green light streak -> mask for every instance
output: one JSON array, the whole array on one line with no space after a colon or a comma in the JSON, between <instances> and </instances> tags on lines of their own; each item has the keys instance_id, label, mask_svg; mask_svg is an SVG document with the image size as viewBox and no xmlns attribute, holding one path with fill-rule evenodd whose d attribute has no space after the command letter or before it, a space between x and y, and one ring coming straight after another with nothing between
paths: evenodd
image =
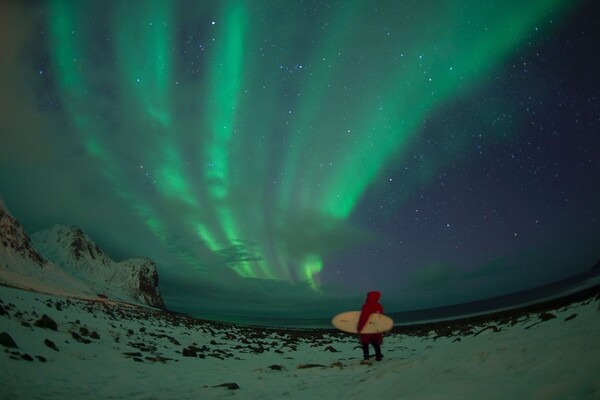
<instances>
[{"instance_id":1,"label":"green light streak","mask_svg":"<svg viewBox=\"0 0 600 400\"><path fill-rule=\"evenodd\" d=\"M202 241L208 246L210 250L215 251L219 250L219 246L218 243L210 233L208 228L203 224L201 223L197 223L196 226L196 230L197 234Z\"/></svg>"},{"instance_id":2,"label":"green light streak","mask_svg":"<svg viewBox=\"0 0 600 400\"><path fill-rule=\"evenodd\" d=\"M159 170L159 176L158 185L160 190L165 196L178 199L183 202L193 206L197 204L196 199L192 196L189 184L184 174L184 167L179 155L180 153L172 148L168 147L163 150L163 163ZM164 146L169 146L165 142Z\"/></svg>"},{"instance_id":3,"label":"green light streak","mask_svg":"<svg viewBox=\"0 0 600 400\"><path fill-rule=\"evenodd\" d=\"M349 36L352 31L360 30L360 24L361 6L365 5L363 1L348 1L339 11L339 15L334 15L332 26L328 28L326 37L320 38L318 48L314 53L314 57L310 64L314 66L314 70L301 86L303 96L302 106L294 118L295 124L291 131L292 136L290 148L294 150L287 154L284 179L279 195L280 201L284 208L290 208L310 202L310 193L302 189L298 198L298 186L297 181L306 175L303 169L301 158L312 151L311 147L321 142L320 136L325 132L315 132L314 128L319 117L326 113L329 107L328 95L332 92L331 83L340 69L344 68L344 56L346 49L353 46Z\"/></svg>"},{"instance_id":4,"label":"green light streak","mask_svg":"<svg viewBox=\"0 0 600 400\"><path fill-rule=\"evenodd\" d=\"M230 142L234 131L242 77L242 71L244 55L244 37L247 25L247 18L242 2L230 2L224 12L220 41L212 58L210 82L211 91L210 101L207 107L209 111L208 123L211 130L211 134L207 141L205 149L208 163L210 167L205 170L205 178L210 187L210 194L216 200L223 200L229 195L229 162Z\"/></svg>"},{"instance_id":5,"label":"green light streak","mask_svg":"<svg viewBox=\"0 0 600 400\"><path fill-rule=\"evenodd\" d=\"M468 3L460 8L451 8L443 12L460 14L467 20L478 21L470 26L480 27L483 32L460 28L456 32L412 42L405 53L413 59L411 63L391 71L386 79L380 81L377 90L366 88L366 106L355 114L350 126L357 127L359 134L340 140L338 147L340 154L345 155L345 159L337 158L330 168L325 168L320 174L316 171L309 176L318 176L321 191L309 202L321 205L320 209L328 215L340 218L348 217L367 188L393 156L401 155L409 142L419 131L419 123L436 107L463 90L465 77L472 84L478 81L509 54L561 2L557 0L552 2L544 1L524 3L518 7L504 2L492 13L482 14L478 2ZM428 26L434 32L441 32L451 19L442 18L439 22L440 26ZM423 54L418 51L422 48L436 48L438 52ZM447 49L461 55L457 58L440 50ZM373 81L369 81L369 86L373 86Z\"/></svg>"},{"instance_id":6,"label":"green light streak","mask_svg":"<svg viewBox=\"0 0 600 400\"><path fill-rule=\"evenodd\" d=\"M241 2L229 2L225 8L222 26L219 37L220 41L214 52L210 69L210 82L211 92L210 101L207 107L209 111L208 123L211 134L204 145L209 168L205 169L205 182L220 220L220 226L227 242L227 246L233 246L240 236L238 227L232 211L225 205L231 196L230 189L231 180L230 173L230 149L232 145L231 141L235 131L240 89L242 84L244 55L244 38L248 24L245 8ZM270 278L273 274L267 269L255 270L252 264L244 262L233 267L242 277L254 277L258 276Z\"/></svg>"},{"instance_id":7,"label":"green light streak","mask_svg":"<svg viewBox=\"0 0 600 400\"><path fill-rule=\"evenodd\" d=\"M116 42L117 66L121 73L120 85L123 91L123 95L127 97L127 105L136 112L164 127L169 127L171 122L169 89L171 74L171 55L173 20L173 6L168 2L157 0L152 0L137 4L127 2L118 2L116 15L114 21L114 29L117 38Z\"/></svg>"},{"instance_id":8,"label":"green light streak","mask_svg":"<svg viewBox=\"0 0 600 400\"><path fill-rule=\"evenodd\" d=\"M198 27L202 48L195 46L198 76L186 81L179 14L185 7L169 1L153 0L139 3L119 2L110 5L110 54L114 58L101 67L94 66L91 57L94 34L87 25L102 5L67 1L49 2L49 27L52 49L51 54L65 115L79 136L86 153L99 164L113 191L129 202L132 210L160 242L192 268L206 265L205 271L226 265L243 277L308 281L315 291L327 256L317 242L350 217L361 198L388 165L402 160L428 115L478 83L525 41L531 32L568 3L560 0L494 2L491 8L473 0L437 5L436 10L421 2L385 2L380 5L382 16L374 16L368 3L358 0L339 3L321 15L312 32L304 32L305 19L282 19L271 37L271 23L289 10L300 16L303 6L230 1L198 7L215 11L215 24ZM114 90L117 128L98 117L97 87ZM425 184L438 169L438 160L423 167L409 185ZM143 188L131 170L132 163L150 173L151 189ZM288 232L309 232L309 240L296 245ZM301 42L303 60L293 52ZM398 14L412 15L412 19L399 19ZM384 35L387 25L395 36ZM304 68L295 70L292 65L301 63Z\"/></svg>"},{"instance_id":9,"label":"green light streak","mask_svg":"<svg viewBox=\"0 0 600 400\"><path fill-rule=\"evenodd\" d=\"M306 256L304 261L302 265L303 276L310 285L313 290L319 291L319 286L317 277L319 272L321 272L323 265L322 259L319 255L315 254L310 254Z\"/></svg>"},{"instance_id":10,"label":"green light streak","mask_svg":"<svg viewBox=\"0 0 600 400\"><path fill-rule=\"evenodd\" d=\"M86 8L81 4L75 5L69 1L52 1L49 8L49 29L53 52L52 59L57 73L57 77L66 114L83 141L87 153L101 164L100 169L111 184L111 189L123 198L129 201L133 210L153 233L175 254L179 255L182 260L197 264L197 260L189 256L189 252L176 243L170 243L166 234L165 224L158 218L156 210L128 187L128 183L122 181L124 167L115 153L104 143L107 129L105 125L106 121L99 121L95 117L97 104L89 99L93 89L89 83L93 81L90 69L83 32L88 28L85 22L95 10L91 8ZM140 86L143 90L133 85L128 86L136 96L127 96L126 102L129 107L133 104L143 105L151 116L162 125L168 124L165 102L166 97L167 75L166 71L167 47L163 42L157 63L162 66L154 69L155 73L150 81L156 81L153 85ZM177 153L168 148L164 151L169 165L164 168L163 175L167 183L164 190L178 192L178 196L190 202L192 198L184 189L183 179L175 166ZM143 101L144 97L148 98L151 91L160 89L164 91L159 97L164 104L157 107L158 101ZM136 57L135 49L125 46L119 59L124 62ZM153 2L154 12L165 16L166 9L155 8L163 2ZM165 39L164 31L147 39L150 44L157 38ZM129 43L126 39L131 32L120 30L124 44ZM119 81L126 87L130 80L124 78ZM138 66L134 63L132 69Z\"/></svg>"},{"instance_id":11,"label":"green light streak","mask_svg":"<svg viewBox=\"0 0 600 400\"><path fill-rule=\"evenodd\" d=\"M173 4L159 0L154 0L135 5L128 2L120 2L115 25L118 64L121 77L122 91L125 102L135 116L132 120L136 123L143 121L149 137L155 146L150 153L163 153L160 160L158 185L159 189L166 197L179 200L189 205L195 205L196 201L191 193L190 186L184 170L184 164L180 157L181 152L176 142L168 140L172 130L171 91L173 31ZM152 156L144 162L151 165L156 162ZM136 125L129 128L135 130L141 127Z\"/></svg>"}]
</instances>

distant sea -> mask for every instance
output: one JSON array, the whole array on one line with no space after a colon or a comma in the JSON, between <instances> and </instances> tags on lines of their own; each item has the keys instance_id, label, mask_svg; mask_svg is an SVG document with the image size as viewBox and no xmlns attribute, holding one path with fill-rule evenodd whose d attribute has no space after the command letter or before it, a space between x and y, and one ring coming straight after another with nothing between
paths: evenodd
<instances>
[{"instance_id":1,"label":"distant sea","mask_svg":"<svg viewBox=\"0 0 600 400\"><path fill-rule=\"evenodd\" d=\"M306 329L333 329L330 318L304 318L300 317L294 318L287 318L279 316L273 317L250 315L207 315L204 314L200 315L192 315L192 316L206 320L225 323L229 323L237 325L258 327L279 328Z\"/></svg>"},{"instance_id":2,"label":"distant sea","mask_svg":"<svg viewBox=\"0 0 600 400\"><path fill-rule=\"evenodd\" d=\"M594 268L593 270L550 284L497 297L476 301L434 308L385 313L394 320L395 325L406 325L480 315L517 308L560 298L600 285L600 268ZM279 316L275 317L260 315L224 315L192 315L195 317L207 320L246 326L277 328L306 329L334 329L331 323L331 318L309 318L303 317L287 318Z\"/></svg>"},{"instance_id":3,"label":"distant sea","mask_svg":"<svg viewBox=\"0 0 600 400\"><path fill-rule=\"evenodd\" d=\"M522 307L553 300L578 293L587 289L600 285L600 269L595 268L587 272L546 285L506 295L470 302L434 308L387 313L397 325L454 319L463 317L480 315Z\"/></svg>"}]
</instances>

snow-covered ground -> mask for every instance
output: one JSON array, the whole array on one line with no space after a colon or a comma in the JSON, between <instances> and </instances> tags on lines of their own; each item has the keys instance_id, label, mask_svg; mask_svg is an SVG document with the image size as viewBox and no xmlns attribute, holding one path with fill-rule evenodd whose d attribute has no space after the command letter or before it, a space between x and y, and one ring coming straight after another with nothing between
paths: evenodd
<instances>
[{"instance_id":1,"label":"snow-covered ground","mask_svg":"<svg viewBox=\"0 0 600 400\"><path fill-rule=\"evenodd\" d=\"M600 296L596 294L586 300L553 310L520 316L506 322L488 321L479 325L451 324L435 331L402 329L385 337L383 361L361 365L361 353L354 336L333 331L287 331L209 323L150 309L99 301L75 300L0 286L0 330L5 353L0 356L0 397L4 399L203 399L237 398L242 399L504 399L600 399ZM18 347L9 347L11 337Z\"/></svg>"}]
</instances>

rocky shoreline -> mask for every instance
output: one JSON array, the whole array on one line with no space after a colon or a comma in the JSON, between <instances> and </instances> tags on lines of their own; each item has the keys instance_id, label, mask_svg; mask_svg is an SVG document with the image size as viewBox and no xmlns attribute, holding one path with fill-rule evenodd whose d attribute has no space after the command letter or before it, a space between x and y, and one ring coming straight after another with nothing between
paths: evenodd
<instances>
[{"instance_id":1,"label":"rocky shoreline","mask_svg":"<svg viewBox=\"0 0 600 400\"><path fill-rule=\"evenodd\" d=\"M474 316L431 322L402 325L394 327L391 333L418 336L426 336L433 332L440 336L444 336L448 337L453 336L458 332L462 335L469 334L473 334L473 327L492 324L503 325L514 325L527 317L537 313L540 322L554 318L553 310L568 308L573 304L583 302L588 303L600 299L600 284L592 287L566 296L521 307ZM577 317L574 313L572 318Z\"/></svg>"},{"instance_id":2,"label":"rocky shoreline","mask_svg":"<svg viewBox=\"0 0 600 400\"><path fill-rule=\"evenodd\" d=\"M329 328L311 329L247 326L204 320L173 312L111 301L53 297L41 295L46 299L34 299L48 309L46 313L20 309L12 303L0 299L0 317L15 321L27 329L43 329L56 332L62 332L65 344L56 345L60 341L44 338L45 347L55 351L73 342L88 345L108 340L112 341L121 348L122 357L138 362L177 362L184 357L199 358L238 359L245 354L258 354L270 352L288 355L296 351L300 344L309 344L329 352L337 352L335 342L353 340L355 336ZM515 324L523 324L526 329L557 317L556 310L565 311L575 304L588 303L600 300L600 285L565 297L520 308L473 317L411 325L395 326L392 331L386 333L386 337L413 336L431 339L448 338L458 341L467 336L475 336L488 331L498 332ZM10 358L46 362L47 355L33 355L19 350L19 337L2 331L2 343ZM73 310L77 316L83 312L97 319L108 319L109 331L101 331L102 324L84 323L78 319L70 320ZM169 332L174 330L186 332L190 339L189 343L183 343ZM566 321L577 318L576 311L565 317ZM139 328L123 327L124 320L130 327L133 320ZM209 341L194 340L194 336L209 337ZM169 353L163 350L169 348Z\"/></svg>"}]
</instances>

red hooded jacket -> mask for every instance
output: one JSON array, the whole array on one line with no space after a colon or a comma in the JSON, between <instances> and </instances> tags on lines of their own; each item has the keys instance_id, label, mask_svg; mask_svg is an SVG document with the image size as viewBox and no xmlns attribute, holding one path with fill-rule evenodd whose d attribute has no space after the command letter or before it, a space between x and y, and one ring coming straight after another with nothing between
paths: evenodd
<instances>
[{"instance_id":1,"label":"red hooded jacket","mask_svg":"<svg viewBox=\"0 0 600 400\"><path fill-rule=\"evenodd\" d=\"M362 307L361 314L357 327L359 334L366 324L369 317L372 313L383 313L383 307L378 302L381 296L381 293L377 291L372 291L367 293L367 297L365 303ZM383 334L377 333L379 334L360 334L360 342L365 343L375 342L382 345L383 338Z\"/></svg>"}]
</instances>

